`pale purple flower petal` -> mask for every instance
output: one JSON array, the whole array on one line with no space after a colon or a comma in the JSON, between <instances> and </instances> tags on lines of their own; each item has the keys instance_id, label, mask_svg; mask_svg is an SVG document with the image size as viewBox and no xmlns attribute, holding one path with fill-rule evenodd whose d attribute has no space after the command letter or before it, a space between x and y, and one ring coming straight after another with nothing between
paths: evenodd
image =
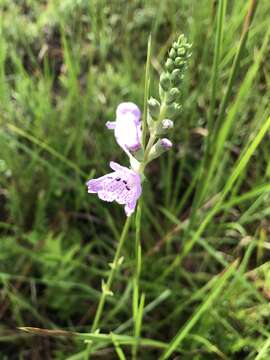
<instances>
[{"instance_id":1,"label":"pale purple flower petal","mask_svg":"<svg viewBox=\"0 0 270 360\"><path fill-rule=\"evenodd\" d=\"M129 216L134 212L136 205L136 201L133 201L133 202L126 204L124 209L127 216Z\"/></svg>"},{"instance_id":2,"label":"pale purple flower petal","mask_svg":"<svg viewBox=\"0 0 270 360\"><path fill-rule=\"evenodd\" d=\"M137 122L138 123L140 122L141 114L139 107L135 104L131 102L124 102L119 104L116 111L116 115L117 117L121 117L126 115L128 114L132 114L134 118Z\"/></svg>"},{"instance_id":3,"label":"pale purple flower petal","mask_svg":"<svg viewBox=\"0 0 270 360\"><path fill-rule=\"evenodd\" d=\"M167 150L171 148L172 147L172 143L169 139L165 138L162 138L160 142L162 147Z\"/></svg>"},{"instance_id":4,"label":"pale purple flower petal","mask_svg":"<svg viewBox=\"0 0 270 360\"><path fill-rule=\"evenodd\" d=\"M128 155L130 155L129 151L138 151L141 147L141 138L142 134L140 117L141 119L141 113L137 105L131 102L125 102L118 105L116 112L116 122L107 122L106 125L108 129L114 129L114 132L117 143L119 144Z\"/></svg>"},{"instance_id":5,"label":"pale purple flower petal","mask_svg":"<svg viewBox=\"0 0 270 360\"><path fill-rule=\"evenodd\" d=\"M115 162L111 161L109 164L110 168L115 171L125 171L127 168Z\"/></svg>"},{"instance_id":6,"label":"pale purple flower petal","mask_svg":"<svg viewBox=\"0 0 270 360\"><path fill-rule=\"evenodd\" d=\"M111 121L107 121L109 122L105 122L107 123L105 124L108 129L115 129L116 124L115 120L114 122Z\"/></svg>"},{"instance_id":7,"label":"pale purple flower petal","mask_svg":"<svg viewBox=\"0 0 270 360\"><path fill-rule=\"evenodd\" d=\"M128 114L123 117L117 118L116 123L115 132L114 130L115 136L115 137L119 145L125 150L133 151L137 150L141 148L141 129L139 124L138 126L134 120L134 117L130 114Z\"/></svg>"},{"instance_id":8,"label":"pale purple flower petal","mask_svg":"<svg viewBox=\"0 0 270 360\"><path fill-rule=\"evenodd\" d=\"M134 212L138 198L140 197L142 189L141 188L141 179L139 174L133 171L114 162L110 162L110 167L115 171L96 179L92 179L87 182L88 189L88 193L97 193L98 197L104 201L110 202L115 201L119 204L125 205L125 211L127 216L129 216Z\"/></svg>"}]
</instances>

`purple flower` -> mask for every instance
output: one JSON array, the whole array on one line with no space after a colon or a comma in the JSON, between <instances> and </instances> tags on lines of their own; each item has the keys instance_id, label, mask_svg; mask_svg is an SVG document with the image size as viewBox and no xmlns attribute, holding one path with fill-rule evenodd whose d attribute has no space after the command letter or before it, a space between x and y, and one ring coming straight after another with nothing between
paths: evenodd
<instances>
[{"instance_id":1,"label":"purple flower","mask_svg":"<svg viewBox=\"0 0 270 360\"><path fill-rule=\"evenodd\" d=\"M140 197L142 189L141 188L141 179L139 174L133 171L114 162L110 162L110 166L114 171L97 179L93 179L88 181L86 185L88 186L88 193L97 193L100 199L109 202L116 201L118 204L125 205L125 211L127 216L129 216L134 212L138 198Z\"/></svg>"},{"instance_id":2,"label":"purple flower","mask_svg":"<svg viewBox=\"0 0 270 360\"><path fill-rule=\"evenodd\" d=\"M160 140L160 144L165 150L169 150L172 146L172 143L169 139L165 138L163 138Z\"/></svg>"},{"instance_id":3,"label":"purple flower","mask_svg":"<svg viewBox=\"0 0 270 360\"><path fill-rule=\"evenodd\" d=\"M107 122L106 125L108 129L114 130L115 137L117 142L129 156L131 151L138 151L141 147L141 113L137 105L131 102L125 102L118 105L116 112L116 120L113 122Z\"/></svg>"},{"instance_id":4,"label":"purple flower","mask_svg":"<svg viewBox=\"0 0 270 360\"><path fill-rule=\"evenodd\" d=\"M148 157L148 162L149 162L158 157L163 153L168 150L173 146L172 142L169 139L165 138L161 138L163 139L158 139L158 141L154 144L150 150Z\"/></svg>"}]
</instances>

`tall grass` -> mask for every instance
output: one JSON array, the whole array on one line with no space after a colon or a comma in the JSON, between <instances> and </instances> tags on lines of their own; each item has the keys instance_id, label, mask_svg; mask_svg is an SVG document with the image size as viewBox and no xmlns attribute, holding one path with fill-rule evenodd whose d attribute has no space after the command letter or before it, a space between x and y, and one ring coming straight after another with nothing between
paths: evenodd
<instances>
[{"instance_id":1,"label":"tall grass","mask_svg":"<svg viewBox=\"0 0 270 360\"><path fill-rule=\"evenodd\" d=\"M203 359L266 359L270 358L269 341L269 174L269 18L269 1L236 1L186 0L109 2L105 1L38 1L13 2L2 0L0 4L0 147L0 359L84 359L86 343L90 345L92 358L119 359ZM121 101L130 100L144 108L148 93L157 94L158 76L171 43L183 31L193 44L191 62L184 82L182 97L183 111L176 121L173 135L174 151L152 163L147 171L143 199L136 218L131 220L128 236L122 234L121 255L125 258L119 270L113 273L112 296L103 297L100 286L101 279L109 281L111 272L108 264L114 258L124 222L123 210L116 205L103 203L86 193L85 181L97 173L106 173L108 158L125 164L125 158L105 129L104 122L114 119L115 108ZM151 32L152 51L145 82L144 71L146 62L148 38ZM98 302L102 308L102 315L94 322Z\"/></svg>"}]
</instances>

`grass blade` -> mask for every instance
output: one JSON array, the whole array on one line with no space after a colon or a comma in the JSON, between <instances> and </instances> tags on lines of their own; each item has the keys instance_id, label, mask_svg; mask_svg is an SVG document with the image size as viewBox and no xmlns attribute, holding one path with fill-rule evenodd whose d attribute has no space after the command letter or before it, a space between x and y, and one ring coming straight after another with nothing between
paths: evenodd
<instances>
[{"instance_id":1,"label":"grass blade","mask_svg":"<svg viewBox=\"0 0 270 360\"><path fill-rule=\"evenodd\" d=\"M231 276L235 271L236 263L233 263L224 273L222 277L216 280L212 290L202 305L196 310L194 314L186 323L182 329L177 333L159 359L161 360L165 360L169 358L175 350L181 343L198 321L205 312L211 307L213 303L220 293L226 283Z\"/></svg>"}]
</instances>

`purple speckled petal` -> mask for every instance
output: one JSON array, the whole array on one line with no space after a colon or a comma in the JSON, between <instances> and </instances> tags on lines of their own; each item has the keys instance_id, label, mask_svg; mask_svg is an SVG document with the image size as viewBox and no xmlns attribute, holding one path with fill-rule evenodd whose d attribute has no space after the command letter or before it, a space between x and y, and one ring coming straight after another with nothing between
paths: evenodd
<instances>
[{"instance_id":1,"label":"purple speckled petal","mask_svg":"<svg viewBox=\"0 0 270 360\"><path fill-rule=\"evenodd\" d=\"M86 184L88 187L88 193L95 193L101 190L102 189L102 185L103 177L98 178L100 179L95 179L89 180Z\"/></svg>"},{"instance_id":2,"label":"purple speckled petal","mask_svg":"<svg viewBox=\"0 0 270 360\"><path fill-rule=\"evenodd\" d=\"M136 205L137 200L141 194L141 180L139 174L133 171L114 162L110 162L110 167L115 171L96 179L92 179L87 182L88 190L89 193L97 193L99 198L104 201L110 202L115 201L119 204L125 205L125 211L127 216L129 216L134 212Z\"/></svg>"}]
</instances>

